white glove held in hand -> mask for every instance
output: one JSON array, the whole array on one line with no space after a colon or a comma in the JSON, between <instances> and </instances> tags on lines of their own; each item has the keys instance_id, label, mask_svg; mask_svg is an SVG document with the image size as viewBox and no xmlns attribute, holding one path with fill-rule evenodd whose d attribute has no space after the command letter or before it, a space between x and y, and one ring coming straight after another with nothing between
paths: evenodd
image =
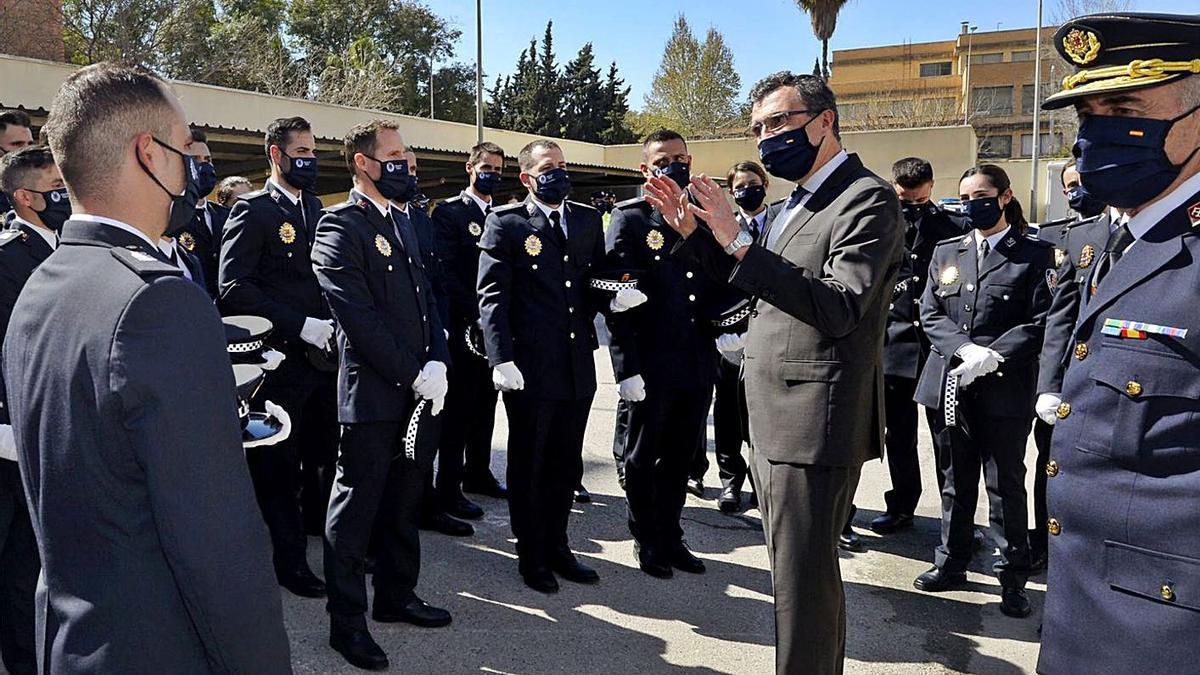
<instances>
[{"instance_id":1,"label":"white glove held in hand","mask_svg":"<svg viewBox=\"0 0 1200 675\"><path fill-rule=\"evenodd\" d=\"M290 435L292 428L292 424L289 415L284 408L268 400L264 402L264 410L281 423L281 431L273 436L263 439L243 443L243 448L250 448L274 445L286 440Z\"/></svg>"},{"instance_id":2,"label":"white glove held in hand","mask_svg":"<svg viewBox=\"0 0 1200 675\"><path fill-rule=\"evenodd\" d=\"M609 305L612 312L623 312L638 306L646 302L648 298L641 290L625 288L616 292L615 296Z\"/></svg>"},{"instance_id":3,"label":"white glove held in hand","mask_svg":"<svg viewBox=\"0 0 1200 675\"><path fill-rule=\"evenodd\" d=\"M1057 421L1057 411L1062 401L1058 394L1050 393L1044 393L1039 395L1035 404L1035 410L1038 417L1047 424L1053 426Z\"/></svg>"},{"instance_id":4,"label":"white glove held in hand","mask_svg":"<svg viewBox=\"0 0 1200 675\"><path fill-rule=\"evenodd\" d=\"M621 399L628 402L639 402L644 400L646 396L645 382L641 375L635 375L618 383L618 392Z\"/></svg>"},{"instance_id":5,"label":"white glove held in hand","mask_svg":"<svg viewBox=\"0 0 1200 675\"><path fill-rule=\"evenodd\" d=\"M744 349L745 345L745 334L740 334L729 333L720 335L716 340L716 346L719 351L726 354L735 353Z\"/></svg>"},{"instance_id":6,"label":"white glove held in hand","mask_svg":"<svg viewBox=\"0 0 1200 675\"><path fill-rule=\"evenodd\" d=\"M963 360L959 366L950 371L949 375L960 377L959 387L965 387L978 378L996 371L1004 358L1000 354L989 348L969 343L959 348L957 355Z\"/></svg>"},{"instance_id":7,"label":"white glove held in hand","mask_svg":"<svg viewBox=\"0 0 1200 675\"><path fill-rule=\"evenodd\" d=\"M502 392L518 391L524 389L524 382L523 375L513 362L509 361L498 365L493 368L492 377L495 387Z\"/></svg>"},{"instance_id":8,"label":"white glove held in hand","mask_svg":"<svg viewBox=\"0 0 1200 675\"><path fill-rule=\"evenodd\" d=\"M433 399L431 409L431 416L437 417L443 409L445 401L445 396Z\"/></svg>"},{"instance_id":9,"label":"white glove held in hand","mask_svg":"<svg viewBox=\"0 0 1200 675\"><path fill-rule=\"evenodd\" d=\"M259 366L265 371L272 371L278 368L281 363L286 359L286 355L274 349L269 349L263 352L263 361Z\"/></svg>"},{"instance_id":10,"label":"white glove held in hand","mask_svg":"<svg viewBox=\"0 0 1200 675\"><path fill-rule=\"evenodd\" d=\"M425 399L436 400L444 397L448 390L447 368L444 363L437 361L430 361L425 364L413 384L413 388L418 397Z\"/></svg>"},{"instance_id":11,"label":"white glove held in hand","mask_svg":"<svg viewBox=\"0 0 1200 675\"><path fill-rule=\"evenodd\" d=\"M321 349L326 348L334 333L333 321L327 320L323 320L310 317L306 318L300 334L301 339L309 344Z\"/></svg>"}]
</instances>

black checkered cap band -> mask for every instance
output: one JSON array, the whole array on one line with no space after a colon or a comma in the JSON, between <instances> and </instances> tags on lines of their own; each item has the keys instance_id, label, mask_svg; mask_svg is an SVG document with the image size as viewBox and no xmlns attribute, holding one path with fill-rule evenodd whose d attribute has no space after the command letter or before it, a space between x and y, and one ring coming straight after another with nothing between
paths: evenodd
<instances>
[{"instance_id":1,"label":"black checkered cap band","mask_svg":"<svg viewBox=\"0 0 1200 675\"><path fill-rule=\"evenodd\" d=\"M470 327L465 329L465 342L468 349L475 356L486 359L487 355L477 350L473 342Z\"/></svg>"},{"instance_id":2,"label":"black checkered cap band","mask_svg":"<svg viewBox=\"0 0 1200 675\"><path fill-rule=\"evenodd\" d=\"M259 341L244 343L232 343L227 346L227 353L247 353L259 350L264 346L264 340L257 340Z\"/></svg>"},{"instance_id":3,"label":"black checkered cap band","mask_svg":"<svg viewBox=\"0 0 1200 675\"><path fill-rule=\"evenodd\" d=\"M751 308L747 306L730 316L719 320L715 320L714 323L718 328L726 328L731 327L746 319L751 314Z\"/></svg>"},{"instance_id":4,"label":"black checkered cap band","mask_svg":"<svg viewBox=\"0 0 1200 675\"><path fill-rule=\"evenodd\" d=\"M406 458L410 460L415 460L416 454L416 444L419 428L419 423L422 413L430 401L427 399L421 399L417 404L407 426L404 438L404 450Z\"/></svg>"},{"instance_id":5,"label":"black checkered cap band","mask_svg":"<svg viewBox=\"0 0 1200 675\"><path fill-rule=\"evenodd\" d=\"M953 376L947 375L945 384L943 409L944 411L944 420L947 427L952 427L957 426L957 396L959 385L959 376Z\"/></svg>"},{"instance_id":6,"label":"black checkered cap band","mask_svg":"<svg viewBox=\"0 0 1200 675\"><path fill-rule=\"evenodd\" d=\"M618 292L622 290L636 290L638 286L637 280L623 281L616 281L601 279L592 279L590 283L591 287L598 290L613 292Z\"/></svg>"}]
</instances>

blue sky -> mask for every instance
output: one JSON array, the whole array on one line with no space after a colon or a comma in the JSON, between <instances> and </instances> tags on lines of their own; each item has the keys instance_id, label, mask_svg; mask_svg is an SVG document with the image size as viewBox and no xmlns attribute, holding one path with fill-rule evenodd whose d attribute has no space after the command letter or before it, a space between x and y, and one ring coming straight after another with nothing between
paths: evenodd
<instances>
[{"instance_id":1,"label":"blue sky","mask_svg":"<svg viewBox=\"0 0 1200 675\"><path fill-rule=\"evenodd\" d=\"M721 31L733 51L744 94L758 78L784 68L809 73L821 48L812 33L809 21L792 0L693 0L689 2L657 2L642 0L483 0L485 87L490 87L496 76L511 73L518 55L535 35L540 40L547 21L554 19L555 50L561 65L571 58L585 42L592 42L599 62L606 65L615 60L624 79L632 88L630 103L636 109L641 108L644 95L649 89L676 15L683 13L700 39L711 25ZM965 19L984 30L1030 27L1036 25L1037 0L962 3L950 0L850 0L842 11L829 49L838 49L953 39ZM475 50L475 0L425 0L434 11L451 21L463 34L457 49L457 59L473 63ZM1132 0L1131 10L1190 14L1197 11L1196 0ZM1045 22L1049 24L1059 0L1045 0Z\"/></svg>"}]
</instances>

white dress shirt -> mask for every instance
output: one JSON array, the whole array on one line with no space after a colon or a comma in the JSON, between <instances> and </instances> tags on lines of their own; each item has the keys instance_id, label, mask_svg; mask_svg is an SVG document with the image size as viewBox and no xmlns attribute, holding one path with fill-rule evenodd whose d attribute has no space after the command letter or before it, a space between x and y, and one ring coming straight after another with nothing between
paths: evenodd
<instances>
[{"instance_id":1,"label":"white dress shirt","mask_svg":"<svg viewBox=\"0 0 1200 675\"><path fill-rule=\"evenodd\" d=\"M836 169L842 165L848 158L847 150L842 149L800 186L807 192L802 199L791 209L784 210L776 218L767 236L766 248L772 250L779 237L786 228L793 213L799 208L804 206L807 202Z\"/></svg>"},{"instance_id":2,"label":"white dress shirt","mask_svg":"<svg viewBox=\"0 0 1200 675\"><path fill-rule=\"evenodd\" d=\"M135 235L143 241L153 250L158 246L144 233L133 226L117 220L97 215L73 213L70 220L76 221L96 223L116 228Z\"/></svg>"}]
</instances>

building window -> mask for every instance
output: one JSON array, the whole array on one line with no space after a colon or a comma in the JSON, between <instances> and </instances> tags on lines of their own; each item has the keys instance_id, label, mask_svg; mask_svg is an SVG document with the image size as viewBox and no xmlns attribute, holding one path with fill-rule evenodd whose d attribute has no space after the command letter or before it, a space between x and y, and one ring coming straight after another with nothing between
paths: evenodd
<instances>
[{"instance_id":1,"label":"building window","mask_svg":"<svg viewBox=\"0 0 1200 675\"><path fill-rule=\"evenodd\" d=\"M1000 87L977 87L972 89L972 108L977 115L984 116L992 116L1011 115L1013 111L1013 86L1002 86Z\"/></svg>"},{"instance_id":2,"label":"building window","mask_svg":"<svg viewBox=\"0 0 1200 675\"><path fill-rule=\"evenodd\" d=\"M950 61L926 63L920 65L920 77L930 77L951 75L952 71Z\"/></svg>"},{"instance_id":3,"label":"building window","mask_svg":"<svg viewBox=\"0 0 1200 675\"><path fill-rule=\"evenodd\" d=\"M979 146L978 155L979 159L1006 159L1012 157L1012 140L1011 136L995 136L982 139Z\"/></svg>"},{"instance_id":4,"label":"building window","mask_svg":"<svg viewBox=\"0 0 1200 675\"><path fill-rule=\"evenodd\" d=\"M1034 60L1034 50L1025 50L1021 51L1013 51L1011 54L1011 62L1026 62Z\"/></svg>"},{"instance_id":5,"label":"building window","mask_svg":"<svg viewBox=\"0 0 1200 675\"><path fill-rule=\"evenodd\" d=\"M971 64L987 64L1002 63L1004 54L1000 51L995 53L990 53L972 54L970 61Z\"/></svg>"},{"instance_id":6,"label":"building window","mask_svg":"<svg viewBox=\"0 0 1200 675\"><path fill-rule=\"evenodd\" d=\"M1059 134L1041 133L1040 136L1040 148L1039 153L1041 157L1057 155L1061 149L1062 136ZM1033 134L1021 134L1021 157L1031 157L1033 146Z\"/></svg>"}]
</instances>

